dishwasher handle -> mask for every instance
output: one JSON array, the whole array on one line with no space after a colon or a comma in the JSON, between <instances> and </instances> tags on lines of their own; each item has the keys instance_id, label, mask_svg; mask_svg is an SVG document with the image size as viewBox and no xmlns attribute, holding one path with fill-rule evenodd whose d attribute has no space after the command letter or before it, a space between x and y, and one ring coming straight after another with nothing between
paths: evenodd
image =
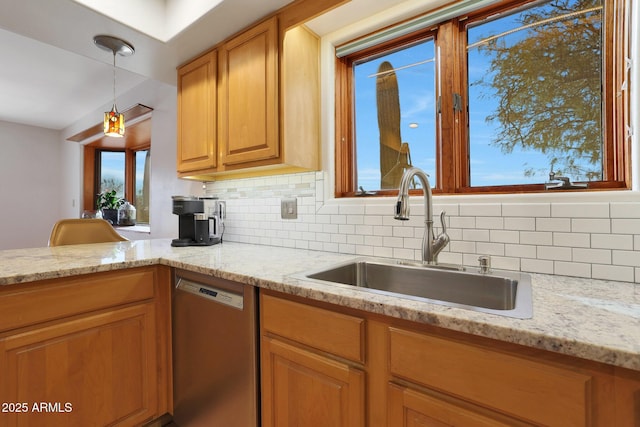
<instances>
[{"instance_id":1,"label":"dishwasher handle","mask_svg":"<svg viewBox=\"0 0 640 427\"><path fill-rule=\"evenodd\" d=\"M242 294L237 294L198 283L192 281L181 277L176 277L176 289L178 290L187 292L192 294L215 302L233 307L242 310L243 308L244 298Z\"/></svg>"}]
</instances>

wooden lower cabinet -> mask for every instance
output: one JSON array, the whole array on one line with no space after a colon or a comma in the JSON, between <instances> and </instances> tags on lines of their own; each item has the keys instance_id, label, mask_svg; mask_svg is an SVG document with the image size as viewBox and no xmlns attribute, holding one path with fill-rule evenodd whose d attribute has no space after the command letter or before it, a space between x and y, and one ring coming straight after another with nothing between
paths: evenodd
<instances>
[{"instance_id":1,"label":"wooden lower cabinet","mask_svg":"<svg viewBox=\"0 0 640 427\"><path fill-rule=\"evenodd\" d=\"M272 338L265 338L262 342L263 413L262 418L262 427L279 427L290 426L321 427L325 426L340 427L364 427L364 400L365 378L364 372L347 364L336 361Z\"/></svg>"},{"instance_id":2,"label":"wooden lower cabinet","mask_svg":"<svg viewBox=\"0 0 640 427\"><path fill-rule=\"evenodd\" d=\"M571 427L640 427L640 373L599 363L447 330L433 326L377 315L268 291L261 290L262 380L263 427L331 426L406 427L544 426Z\"/></svg>"},{"instance_id":3,"label":"wooden lower cabinet","mask_svg":"<svg viewBox=\"0 0 640 427\"><path fill-rule=\"evenodd\" d=\"M312 427L365 427L365 375L361 362L363 355L364 320L358 317L336 313L320 308L268 295L262 292L260 298L261 354L261 375L262 427L285 427L289 426Z\"/></svg>"},{"instance_id":4,"label":"wooden lower cabinet","mask_svg":"<svg viewBox=\"0 0 640 427\"><path fill-rule=\"evenodd\" d=\"M438 396L433 393L429 394L396 384L390 383L388 389L388 425L400 427L452 427L456 426L465 427L503 427L528 426L532 424L524 424L517 421L486 410L481 412L476 408L472 408L462 402L452 402L452 399L442 396Z\"/></svg>"},{"instance_id":5,"label":"wooden lower cabinet","mask_svg":"<svg viewBox=\"0 0 640 427\"><path fill-rule=\"evenodd\" d=\"M0 332L0 400L0 426L132 426L141 425L167 412L170 404L170 332L168 328L169 288L161 289L160 276L169 277L167 271L160 273L154 268L142 268L115 273L97 274L71 279L60 279L16 287L14 291L0 293L0 308L31 302L31 312L24 312L21 321L24 326ZM98 294L83 300L82 296L88 289Z\"/></svg>"}]
</instances>

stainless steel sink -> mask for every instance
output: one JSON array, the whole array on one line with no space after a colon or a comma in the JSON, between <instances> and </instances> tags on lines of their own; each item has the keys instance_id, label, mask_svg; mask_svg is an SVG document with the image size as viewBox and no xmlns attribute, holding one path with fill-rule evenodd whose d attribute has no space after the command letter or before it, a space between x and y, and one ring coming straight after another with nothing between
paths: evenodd
<instances>
[{"instance_id":1,"label":"stainless steel sink","mask_svg":"<svg viewBox=\"0 0 640 427\"><path fill-rule=\"evenodd\" d=\"M429 302L517 318L532 318L532 300L530 276L522 273L503 271L496 271L486 274L467 271L457 271L453 269L405 261L360 258L323 269L297 274L295 277L328 283L353 286L367 289L368 291Z\"/></svg>"}]
</instances>

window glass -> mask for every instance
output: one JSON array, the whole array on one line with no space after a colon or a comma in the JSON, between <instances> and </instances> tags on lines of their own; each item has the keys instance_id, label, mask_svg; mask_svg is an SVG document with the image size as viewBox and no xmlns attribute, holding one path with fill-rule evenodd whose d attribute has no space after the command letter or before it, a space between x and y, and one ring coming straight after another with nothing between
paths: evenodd
<instances>
[{"instance_id":1,"label":"window glass","mask_svg":"<svg viewBox=\"0 0 640 427\"><path fill-rule=\"evenodd\" d=\"M125 189L125 152L100 151L100 165L99 188L99 193L106 191L116 190L116 195L121 198L124 197Z\"/></svg>"},{"instance_id":2,"label":"window glass","mask_svg":"<svg viewBox=\"0 0 640 427\"><path fill-rule=\"evenodd\" d=\"M138 223L149 223L149 172L150 150L135 151L135 171L134 190L135 200L132 202L136 208L137 220Z\"/></svg>"},{"instance_id":3,"label":"window glass","mask_svg":"<svg viewBox=\"0 0 640 427\"><path fill-rule=\"evenodd\" d=\"M431 186L435 185L436 94L435 81L435 56L433 39L429 39L375 57L353 62L355 131L355 147L357 162L357 188L366 191L374 191L382 189L397 189L403 172L410 164L419 167L431 175Z\"/></svg>"},{"instance_id":4,"label":"window glass","mask_svg":"<svg viewBox=\"0 0 640 427\"><path fill-rule=\"evenodd\" d=\"M603 179L602 42L602 0L555 0L538 3L532 7L469 26L467 32L470 186L480 186L543 183L548 180L550 171L569 177L574 181L597 181Z\"/></svg>"}]
</instances>

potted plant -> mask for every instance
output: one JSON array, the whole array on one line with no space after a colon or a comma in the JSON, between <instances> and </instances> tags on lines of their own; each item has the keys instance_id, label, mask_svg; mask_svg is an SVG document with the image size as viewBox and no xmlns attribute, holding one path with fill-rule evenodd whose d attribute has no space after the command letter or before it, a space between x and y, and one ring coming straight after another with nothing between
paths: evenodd
<instances>
[{"instance_id":1,"label":"potted plant","mask_svg":"<svg viewBox=\"0 0 640 427\"><path fill-rule=\"evenodd\" d=\"M124 200L116 195L116 190L105 190L97 195L97 207L102 213L102 217L113 225L116 225L118 220L118 209L124 202Z\"/></svg>"}]
</instances>

